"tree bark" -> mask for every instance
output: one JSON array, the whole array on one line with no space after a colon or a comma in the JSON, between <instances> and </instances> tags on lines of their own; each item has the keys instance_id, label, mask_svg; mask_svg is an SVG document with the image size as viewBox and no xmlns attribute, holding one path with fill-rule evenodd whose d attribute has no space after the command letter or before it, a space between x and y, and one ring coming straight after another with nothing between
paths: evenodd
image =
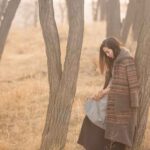
<instances>
[{"instance_id":1,"label":"tree bark","mask_svg":"<svg viewBox=\"0 0 150 150\"><path fill-rule=\"evenodd\" d=\"M75 97L77 79L79 67L79 63L83 38L84 19L84 0L67 0L68 11L69 25L69 34L68 39L66 56L64 66L64 70L62 71L61 63L61 59L60 46L59 37L54 17L53 2L52 0L39 0L39 7L40 21L46 48L48 71L49 82L50 90L49 103L47 112L46 121L42 137L41 145L40 150L60 150L64 149L66 141L67 135L72 106L74 95Z\"/></svg>"},{"instance_id":2,"label":"tree bark","mask_svg":"<svg viewBox=\"0 0 150 150\"><path fill-rule=\"evenodd\" d=\"M135 7L135 11L136 11L134 14L133 24L132 28L133 32L133 38L136 42L138 40L139 34L140 31L144 21L144 8L145 0L136 0L136 3L134 7Z\"/></svg>"},{"instance_id":3,"label":"tree bark","mask_svg":"<svg viewBox=\"0 0 150 150\"><path fill-rule=\"evenodd\" d=\"M10 0L8 3L6 10L4 14L4 17L1 23L0 30L0 59L1 59L5 44L10 28L11 25L14 17L16 13L18 7L20 3L20 0Z\"/></svg>"},{"instance_id":4,"label":"tree bark","mask_svg":"<svg viewBox=\"0 0 150 150\"><path fill-rule=\"evenodd\" d=\"M97 0L97 2L93 1L93 5L96 5L94 6L93 7L93 19L94 21L98 21L98 20L102 21L106 19L106 0Z\"/></svg>"},{"instance_id":5,"label":"tree bark","mask_svg":"<svg viewBox=\"0 0 150 150\"><path fill-rule=\"evenodd\" d=\"M100 1L102 0L97 0L95 11L94 17L94 21L97 21L98 20L98 16L100 9Z\"/></svg>"},{"instance_id":6,"label":"tree bark","mask_svg":"<svg viewBox=\"0 0 150 150\"><path fill-rule=\"evenodd\" d=\"M130 28L133 23L134 18L136 13L136 8L137 2L136 1L138 0L130 0L128 4L127 13L126 12L126 17L123 24L121 34L121 38L123 43L126 43Z\"/></svg>"},{"instance_id":7,"label":"tree bark","mask_svg":"<svg viewBox=\"0 0 150 150\"><path fill-rule=\"evenodd\" d=\"M4 11L6 7L8 0L1 0L0 3L0 22L1 24L2 17L4 13Z\"/></svg>"},{"instance_id":8,"label":"tree bark","mask_svg":"<svg viewBox=\"0 0 150 150\"><path fill-rule=\"evenodd\" d=\"M106 0L100 0L100 21L102 21L106 19Z\"/></svg>"},{"instance_id":9,"label":"tree bark","mask_svg":"<svg viewBox=\"0 0 150 150\"><path fill-rule=\"evenodd\" d=\"M150 104L150 66L150 43L150 15L149 11L150 7L150 2L149 0L145 0L144 7L144 21L139 35L140 35L138 39L138 44L135 57L136 61L138 74L139 78L140 88L139 96L140 100L140 105L138 113L138 124L137 129L135 135L135 139L132 150L140 150L144 149L140 146L143 146L141 145L143 141L148 117L148 112Z\"/></svg>"},{"instance_id":10,"label":"tree bark","mask_svg":"<svg viewBox=\"0 0 150 150\"><path fill-rule=\"evenodd\" d=\"M106 6L107 8L107 32L106 36L108 37L110 36L114 36L118 38L120 38L121 23L120 12L120 4L119 0L107 0Z\"/></svg>"},{"instance_id":11,"label":"tree bark","mask_svg":"<svg viewBox=\"0 0 150 150\"><path fill-rule=\"evenodd\" d=\"M35 7L34 14L34 27L37 27L38 21L38 1L35 1L34 6Z\"/></svg>"}]
</instances>

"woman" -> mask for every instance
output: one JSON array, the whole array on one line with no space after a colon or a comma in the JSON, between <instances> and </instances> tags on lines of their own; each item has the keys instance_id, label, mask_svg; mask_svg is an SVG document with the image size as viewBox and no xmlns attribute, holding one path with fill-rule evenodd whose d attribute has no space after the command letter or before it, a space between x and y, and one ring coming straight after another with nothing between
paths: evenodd
<instances>
[{"instance_id":1,"label":"woman","mask_svg":"<svg viewBox=\"0 0 150 150\"><path fill-rule=\"evenodd\" d=\"M83 146L87 150L125 150L126 147L132 147L134 136L135 129L137 124L137 108L139 107L138 92L139 87L134 59L130 54L128 50L121 46L120 42L114 37L111 37L104 40L101 45L99 54L100 66L101 73L105 72L105 83L103 89L94 96L93 95L93 100L98 100L106 94L108 94L108 98L106 115L105 122L105 130L97 126L90 121L87 116L85 116L77 143ZM108 85L111 78L111 84L109 87Z\"/></svg>"}]
</instances>

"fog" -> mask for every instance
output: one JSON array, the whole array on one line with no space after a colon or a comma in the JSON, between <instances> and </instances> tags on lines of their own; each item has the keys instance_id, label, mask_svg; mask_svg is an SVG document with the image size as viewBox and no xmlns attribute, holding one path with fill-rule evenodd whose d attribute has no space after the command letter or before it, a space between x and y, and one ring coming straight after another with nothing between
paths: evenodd
<instances>
[{"instance_id":1,"label":"fog","mask_svg":"<svg viewBox=\"0 0 150 150\"><path fill-rule=\"evenodd\" d=\"M22 0L20 5L17 11L14 21L13 25L23 27L24 27L35 24L34 23L34 17L35 11L39 12L36 10L35 3L36 0ZM57 23L61 23L62 22L66 23L67 22L66 15L67 17L67 12L66 7L65 0L54 0L55 20L56 18ZM85 23L92 23L92 0L85 0ZM125 12L122 8L123 4L127 6L128 0L121 0L121 18L122 20L125 16ZM64 16L63 22L62 20L62 16ZM60 10L63 9L63 11Z\"/></svg>"}]
</instances>

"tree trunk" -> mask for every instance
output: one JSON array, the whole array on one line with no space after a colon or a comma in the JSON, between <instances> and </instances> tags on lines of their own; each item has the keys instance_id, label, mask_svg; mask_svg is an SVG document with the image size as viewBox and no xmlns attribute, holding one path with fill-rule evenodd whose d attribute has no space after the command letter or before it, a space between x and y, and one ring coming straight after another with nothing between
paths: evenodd
<instances>
[{"instance_id":1,"label":"tree trunk","mask_svg":"<svg viewBox=\"0 0 150 150\"><path fill-rule=\"evenodd\" d=\"M96 6L97 6L95 1L93 0L92 1L92 14L93 20L94 22L96 10Z\"/></svg>"},{"instance_id":2,"label":"tree trunk","mask_svg":"<svg viewBox=\"0 0 150 150\"><path fill-rule=\"evenodd\" d=\"M38 19L38 1L35 1L34 5L35 9L34 14L34 27L37 27Z\"/></svg>"},{"instance_id":3,"label":"tree trunk","mask_svg":"<svg viewBox=\"0 0 150 150\"><path fill-rule=\"evenodd\" d=\"M135 141L132 150L142 150L141 144L143 141L145 131L148 117L148 112L150 104L150 66L150 43L150 15L149 11L150 7L150 0L145 0L144 7L144 22L142 28L140 32L140 35L138 39L138 44L135 57L137 66L138 76L139 74L140 91L139 93L140 103L138 119L138 125L135 136Z\"/></svg>"},{"instance_id":4,"label":"tree trunk","mask_svg":"<svg viewBox=\"0 0 150 150\"><path fill-rule=\"evenodd\" d=\"M40 21L43 33L46 49L48 69L49 84L50 88L50 92L49 103L47 113L45 126L42 137L41 145L40 150L60 150L64 149L66 141L69 123L72 107L72 105L76 90L76 85L79 67L79 63L83 38L84 16L84 0L67 0L68 11L69 25L69 34L68 38L67 49L63 72L62 73L60 46L59 37L54 17L53 2L52 0L39 0L39 7Z\"/></svg>"},{"instance_id":5,"label":"tree trunk","mask_svg":"<svg viewBox=\"0 0 150 150\"><path fill-rule=\"evenodd\" d=\"M107 8L107 20L106 18L107 22L107 32L106 36L108 37L110 36L114 36L120 38L121 21L120 14L120 4L119 0L107 0L106 6Z\"/></svg>"},{"instance_id":6,"label":"tree trunk","mask_svg":"<svg viewBox=\"0 0 150 150\"><path fill-rule=\"evenodd\" d=\"M97 0L97 2L93 1L92 0L93 10L93 20L96 21L100 20L101 21L105 20L106 16L106 0Z\"/></svg>"},{"instance_id":7,"label":"tree trunk","mask_svg":"<svg viewBox=\"0 0 150 150\"><path fill-rule=\"evenodd\" d=\"M136 8L136 11L134 15L133 26L132 25L133 34L133 38L136 42L138 40L139 34L140 31L144 21L144 6L145 0L136 0L136 3L134 7Z\"/></svg>"},{"instance_id":8,"label":"tree trunk","mask_svg":"<svg viewBox=\"0 0 150 150\"><path fill-rule=\"evenodd\" d=\"M97 0L95 11L94 17L94 21L97 21L98 20L98 16L100 9L100 1L102 0Z\"/></svg>"},{"instance_id":9,"label":"tree trunk","mask_svg":"<svg viewBox=\"0 0 150 150\"><path fill-rule=\"evenodd\" d=\"M20 3L20 0L10 0L8 3L4 16L4 17L1 24L0 29L0 59L1 59L4 48L5 43L9 32L10 27L12 23L14 17L16 13L18 7Z\"/></svg>"},{"instance_id":10,"label":"tree trunk","mask_svg":"<svg viewBox=\"0 0 150 150\"><path fill-rule=\"evenodd\" d=\"M6 7L8 0L1 0L0 3L0 22L1 24L2 17L4 13L4 11Z\"/></svg>"},{"instance_id":11,"label":"tree trunk","mask_svg":"<svg viewBox=\"0 0 150 150\"><path fill-rule=\"evenodd\" d=\"M137 3L136 0L130 0L128 4L128 6L125 20L124 21L121 33L122 42L125 43L126 43L130 28L133 23L134 18L136 13L135 12Z\"/></svg>"},{"instance_id":12,"label":"tree trunk","mask_svg":"<svg viewBox=\"0 0 150 150\"><path fill-rule=\"evenodd\" d=\"M100 21L104 21L106 18L106 0L100 0Z\"/></svg>"}]
</instances>

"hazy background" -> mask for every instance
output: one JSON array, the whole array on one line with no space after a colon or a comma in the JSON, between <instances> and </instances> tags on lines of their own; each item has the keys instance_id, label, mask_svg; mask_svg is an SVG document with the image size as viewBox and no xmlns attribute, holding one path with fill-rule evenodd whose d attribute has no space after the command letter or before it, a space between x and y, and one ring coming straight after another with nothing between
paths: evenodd
<instances>
[{"instance_id":1,"label":"hazy background","mask_svg":"<svg viewBox=\"0 0 150 150\"><path fill-rule=\"evenodd\" d=\"M41 137L45 122L46 112L48 104L48 93L49 89L47 75L47 60L45 52L45 47L39 22L36 26L34 23L34 18L35 12L38 12L34 0L22 0L11 28L0 64L0 137L0 150L38 150L40 145ZM83 108L86 97L94 94L101 88L104 82L104 76L100 75L99 70L99 47L102 41L106 36L106 22L104 21L92 22L92 7L91 0L85 0L85 26L83 46L81 55L79 75L77 85L77 89L72 111L70 123L67 140L66 150L83 150L83 148L76 143L80 130L84 116L84 110ZM63 0L54 0L55 15L60 37L62 64L64 61L68 31L68 27L66 13L66 7ZM149 142L150 136L150 120L149 118L147 126L146 134L144 142L145 148L144 150L150 150L150 146ZM125 17L128 0L121 0L121 19ZM133 41L129 38L126 46L130 49L136 49ZM60 5L63 11L64 15L60 12ZM61 16L63 15L65 16L63 22Z\"/></svg>"},{"instance_id":2,"label":"hazy background","mask_svg":"<svg viewBox=\"0 0 150 150\"><path fill-rule=\"evenodd\" d=\"M35 5L35 0L22 0L18 10L16 16L14 20L14 25L17 26L22 27L26 27L26 25L33 25L34 21ZM61 19L62 14L60 8L60 6L61 4L64 9L64 17L65 15L64 23L67 23L67 19L66 18L67 15L66 10L67 12L66 7L65 0L54 0L55 17L57 22L57 23L61 23L62 17ZM85 23L91 23L93 22L92 15L92 0L85 0ZM122 20L125 16L126 11L124 5L126 5L128 2L128 0L123 0L119 1L121 2L121 18ZM96 3L96 0L95 1Z\"/></svg>"}]
</instances>

